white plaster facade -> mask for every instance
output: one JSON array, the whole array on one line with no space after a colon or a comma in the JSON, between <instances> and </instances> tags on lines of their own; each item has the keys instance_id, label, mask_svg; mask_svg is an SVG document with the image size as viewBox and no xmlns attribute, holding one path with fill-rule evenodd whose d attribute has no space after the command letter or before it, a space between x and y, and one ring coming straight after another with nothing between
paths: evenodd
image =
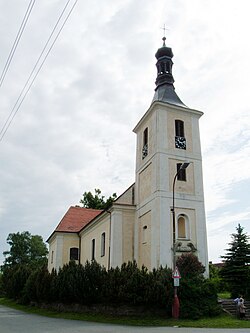
<instances>
[{"instance_id":1,"label":"white plaster facade","mask_svg":"<svg viewBox=\"0 0 250 333\"><path fill-rule=\"evenodd\" d=\"M176 250L177 255L188 252L196 254L208 272L207 240L203 188L202 165L199 128L199 119L203 113L189 108L184 105L174 91L172 72L172 50L166 47L164 42L163 47L156 52L158 74L156 82L157 86L154 98L149 108L133 130L137 134L135 183L128 189L115 201L110 209L101 213L94 218L78 232L74 232L72 237L62 232L54 232L49 239L50 250L49 269L58 268L69 261L68 248L79 245L79 262L84 264L88 260L94 259L107 268L120 266L125 262L136 260L139 266L143 265L151 269L161 266L173 267L173 222L171 209L173 208L173 181L177 171L177 165L187 161L190 163L186 171L185 179L177 180L175 184L175 212ZM185 147L180 148L176 144L176 121L182 124L185 134ZM167 67L168 62L171 62L171 67Z\"/></svg>"},{"instance_id":2,"label":"white plaster facade","mask_svg":"<svg viewBox=\"0 0 250 333\"><path fill-rule=\"evenodd\" d=\"M140 265L144 264L150 268L164 266L173 267L173 226L171 209L173 205L173 181L177 171L176 164L187 161L191 163L186 170L186 181L176 181L175 188L175 207L176 219L177 241L182 242L182 247L177 247L177 255L189 250L187 244L191 243L198 250L194 251L207 270L208 268L206 227L203 189L202 166L198 118L204 113L195 110L160 102L153 102L149 109L138 123L134 130L137 135L136 166L135 198L136 208L136 225L135 258ZM175 148L175 120L182 120L185 126L186 150ZM145 259L141 254L145 246L140 240L141 228L145 227L144 216L149 216L148 220L150 244L150 258ZM180 239L178 235L178 226L177 222L180 215L184 215L186 219L186 235ZM146 157L142 156L143 142L143 133L148 127L148 153Z\"/></svg>"},{"instance_id":3,"label":"white plaster facade","mask_svg":"<svg viewBox=\"0 0 250 333\"><path fill-rule=\"evenodd\" d=\"M79 236L75 233L56 233L58 232L54 233L49 242L49 248L48 269L51 272L53 268L57 270L65 264L69 262L70 258L70 249L73 248L79 248Z\"/></svg>"}]
</instances>

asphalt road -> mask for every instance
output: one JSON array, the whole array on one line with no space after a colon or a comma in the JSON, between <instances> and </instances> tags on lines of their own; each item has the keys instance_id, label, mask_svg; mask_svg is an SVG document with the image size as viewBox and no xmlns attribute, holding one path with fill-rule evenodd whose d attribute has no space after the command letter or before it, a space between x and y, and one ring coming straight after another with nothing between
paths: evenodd
<instances>
[{"instance_id":1,"label":"asphalt road","mask_svg":"<svg viewBox=\"0 0 250 333\"><path fill-rule=\"evenodd\" d=\"M128 333L224 333L250 333L250 329L211 329L189 328L167 327L136 327L105 324L86 322L80 321L59 319L24 313L20 311L5 307L0 305L0 333L67 333L79 333L77 332L86 333Z\"/></svg>"}]
</instances>

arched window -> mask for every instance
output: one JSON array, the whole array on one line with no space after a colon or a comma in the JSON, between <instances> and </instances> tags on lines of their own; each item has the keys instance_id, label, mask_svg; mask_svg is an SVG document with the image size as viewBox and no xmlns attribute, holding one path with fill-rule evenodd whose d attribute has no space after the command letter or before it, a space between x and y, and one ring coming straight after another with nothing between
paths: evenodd
<instances>
[{"instance_id":1,"label":"arched window","mask_svg":"<svg viewBox=\"0 0 250 333\"><path fill-rule=\"evenodd\" d=\"M182 149L186 150L186 141L184 131L184 122L181 120L175 120L175 148Z\"/></svg>"},{"instance_id":2,"label":"arched window","mask_svg":"<svg viewBox=\"0 0 250 333\"><path fill-rule=\"evenodd\" d=\"M186 233L185 218L182 216L181 215L178 219L178 238L186 238Z\"/></svg>"},{"instance_id":3,"label":"arched window","mask_svg":"<svg viewBox=\"0 0 250 333\"><path fill-rule=\"evenodd\" d=\"M142 243L147 243L147 239L148 235L146 234L148 234L147 229L148 229L146 224L145 226L144 224L142 231Z\"/></svg>"},{"instance_id":4,"label":"arched window","mask_svg":"<svg viewBox=\"0 0 250 333\"><path fill-rule=\"evenodd\" d=\"M178 217L177 221L178 239L189 239L189 221L187 216L183 214L180 214Z\"/></svg>"},{"instance_id":5,"label":"arched window","mask_svg":"<svg viewBox=\"0 0 250 333\"><path fill-rule=\"evenodd\" d=\"M102 257L105 256L105 233L104 231L101 235L101 255Z\"/></svg>"},{"instance_id":6,"label":"arched window","mask_svg":"<svg viewBox=\"0 0 250 333\"><path fill-rule=\"evenodd\" d=\"M78 260L79 258L79 249L74 247L75 248L70 248L70 260Z\"/></svg>"},{"instance_id":7,"label":"arched window","mask_svg":"<svg viewBox=\"0 0 250 333\"><path fill-rule=\"evenodd\" d=\"M95 260L95 239L92 239L92 243L91 256L91 260Z\"/></svg>"},{"instance_id":8,"label":"arched window","mask_svg":"<svg viewBox=\"0 0 250 333\"><path fill-rule=\"evenodd\" d=\"M52 251L51 254L51 265L53 263L54 259L54 251Z\"/></svg>"},{"instance_id":9,"label":"arched window","mask_svg":"<svg viewBox=\"0 0 250 333\"><path fill-rule=\"evenodd\" d=\"M148 128L145 128L144 132L143 133L143 139L142 154L142 159L144 159L148 154Z\"/></svg>"},{"instance_id":10,"label":"arched window","mask_svg":"<svg viewBox=\"0 0 250 333\"><path fill-rule=\"evenodd\" d=\"M186 169L181 169L180 171L181 165L184 163L177 163L177 180L182 181L186 181Z\"/></svg>"}]
</instances>

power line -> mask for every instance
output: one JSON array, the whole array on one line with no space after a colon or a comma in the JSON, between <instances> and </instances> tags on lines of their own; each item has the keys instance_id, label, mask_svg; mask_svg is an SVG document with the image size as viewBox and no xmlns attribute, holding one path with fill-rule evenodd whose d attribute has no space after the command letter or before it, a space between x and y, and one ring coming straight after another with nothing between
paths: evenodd
<instances>
[{"instance_id":1,"label":"power line","mask_svg":"<svg viewBox=\"0 0 250 333\"><path fill-rule=\"evenodd\" d=\"M54 33L56 28L62 17L68 5L71 0L68 0L51 33L38 59L21 92L6 121L0 132L0 143L11 124L13 120L21 106L25 98L32 86L41 69L47 58L52 49L62 30L65 25L75 6L78 1L79 0L75 0L75 1L66 17L63 22L51 45L48 50L42 62L38 68L33 78L29 84L29 81L35 70L51 38ZM24 94L24 91L28 85L27 89Z\"/></svg>"},{"instance_id":2,"label":"power line","mask_svg":"<svg viewBox=\"0 0 250 333\"><path fill-rule=\"evenodd\" d=\"M68 0L66 4L53 29L45 45L32 70L23 88L20 93L18 98L13 107L0 132L0 134L1 136L5 129L12 115L22 96L31 78L34 73L36 68L37 68L38 64L48 45L58 25L68 5L71 0Z\"/></svg>"},{"instance_id":3,"label":"power line","mask_svg":"<svg viewBox=\"0 0 250 333\"><path fill-rule=\"evenodd\" d=\"M8 70L11 62L15 53L17 47L24 30L25 27L34 5L36 0L31 0L29 4L23 19L20 27L16 36L15 40L13 44L2 72L0 78L0 87L1 87Z\"/></svg>"}]
</instances>

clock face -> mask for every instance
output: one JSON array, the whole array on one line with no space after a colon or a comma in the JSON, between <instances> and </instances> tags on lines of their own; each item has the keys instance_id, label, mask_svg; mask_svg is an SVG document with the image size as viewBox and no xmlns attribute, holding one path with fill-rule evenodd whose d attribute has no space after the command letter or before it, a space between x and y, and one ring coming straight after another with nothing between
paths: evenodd
<instances>
[{"instance_id":1,"label":"clock face","mask_svg":"<svg viewBox=\"0 0 250 333\"><path fill-rule=\"evenodd\" d=\"M181 149L186 149L186 141L185 137L176 136L175 139L175 147Z\"/></svg>"}]
</instances>

